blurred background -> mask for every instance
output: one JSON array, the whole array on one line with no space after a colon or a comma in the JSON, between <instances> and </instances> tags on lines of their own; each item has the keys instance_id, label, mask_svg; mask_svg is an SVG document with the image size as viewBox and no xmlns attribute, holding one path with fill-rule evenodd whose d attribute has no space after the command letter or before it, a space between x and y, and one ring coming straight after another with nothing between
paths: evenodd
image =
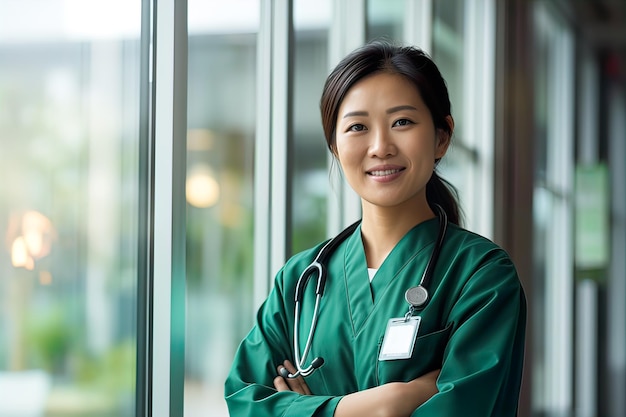
<instances>
[{"instance_id":1,"label":"blurred background","mask_svg":"<svg viewBox=\"0 0 626 417\"><path fill-rule=\"evenodd\" d=\"M368 40L382 38L417 45L432 55L448 82L456 125L454 142L440 173L459 188L467 228L490 238L509 251L519 270L529 302L528 338L520 416L626 416L626 71L626 2L619 0L132 0L0 0L0 234L3 244L0 250L0 417L228 416L222 386L238 344L252 326L255 312L272 285L273 276L287 257L320 241L359 217L359 201L345 185L325 146L318 105L325 76L342 56Z\"/></svg>"}]
</instances>

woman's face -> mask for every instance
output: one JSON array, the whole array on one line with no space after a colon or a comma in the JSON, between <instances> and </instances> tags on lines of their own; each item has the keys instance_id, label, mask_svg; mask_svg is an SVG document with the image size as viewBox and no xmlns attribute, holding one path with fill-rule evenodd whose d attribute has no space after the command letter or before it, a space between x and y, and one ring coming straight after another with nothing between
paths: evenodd
<instances>
[{"instance_id":1,"label":"woman's face","mask_svg":"<svg viewBox=\"0 0 626 417\"><path fill-rule=\"evenodd\" d=\"M435 129L431 114L414 85L401 75L382 72L366 77L355 84L347 93L339 109L336 125L335 153L350 185L366 203L383 207L395 207L403 205L420 208L426 204L425 187L433 172L436 159L443 157L449 143L448 135Z\"/></svg>"}]
</instances>

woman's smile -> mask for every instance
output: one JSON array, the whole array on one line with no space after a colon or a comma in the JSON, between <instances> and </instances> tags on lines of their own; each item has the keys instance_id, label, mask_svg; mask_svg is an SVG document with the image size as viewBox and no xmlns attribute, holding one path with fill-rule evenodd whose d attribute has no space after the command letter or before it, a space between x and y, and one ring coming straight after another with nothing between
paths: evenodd
<instances>
[{"instance_id":1,"label":"woman's smile","mask_svg":"<svg viewBox=\"0 0 626 417\"><path fill-rule=\"evenodd\" d=\"M371 176L373 180L380 182L389 182L394 180L400 176L405 169L404 167L386 166L378 166L366 171L367 175Z\"/></svg>"}]
</instances>

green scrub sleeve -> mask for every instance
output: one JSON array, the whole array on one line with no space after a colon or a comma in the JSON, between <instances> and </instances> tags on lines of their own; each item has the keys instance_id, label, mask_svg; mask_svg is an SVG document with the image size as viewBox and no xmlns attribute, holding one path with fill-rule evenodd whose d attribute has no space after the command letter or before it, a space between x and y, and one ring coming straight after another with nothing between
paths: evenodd
<instances>
[{"instance_id":1,"label":"green scrub sleeve","mask_svg":"<svg viewBox=\"0 0 626 417\"><path fill-rule=\"evenodd\" d=\"M508 256L503 253L480 266L466 283L452 309L449 323L453 321L453 329L444 352L442 369L437 382L439 392L415 411L412 417L443 417L447 416L484 417L516 417L522 375L526 318L526 300L515 269ZM454 275L463 271L448 271Z\"/></svg>"},{"instance_id":2,"label":"green scrub sleeve","mask_svg":"<svg viewBox=\"0 0 626 417\"><path fill-rule=\"evenodd\" d=\"M277 375L276 366L292 356L291 348L292 342L288 335L285 306L283 300L281 283L282 269L277 276L274 288L258 312L255 325L240 345L236 353L231 370L225 383L225 397L231 417L273 417L277 416L292 417L304 417L308 416L331 417L341 397L304 395L289 391L279 393L273 386L273 380Z\"/></svg>"}]
</instances>

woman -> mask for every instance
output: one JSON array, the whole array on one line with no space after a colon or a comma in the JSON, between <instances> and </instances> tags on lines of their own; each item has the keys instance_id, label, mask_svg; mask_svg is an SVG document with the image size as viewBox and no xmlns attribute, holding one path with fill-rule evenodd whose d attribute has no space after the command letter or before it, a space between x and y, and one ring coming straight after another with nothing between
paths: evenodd
<instances>
[{"instance_id":1,"label":"woman","mask_svg":"<svg viewBox=\"0 0 626 417\"><path fill-rule=\"evenodd\" d=\"M319 356L311 376L297 378L293 346L296 285L301 274L318 254L323 244L293 256L277 274L273 290L259 311L256 324L240 346L224 389L231 416L480 416L515 416L517 408L522 370L526 314L525 296L515 269L507 254L492 242L461 228L455 195L435 171L438 161L447 153L454 127L446 85L436 65L419 49L374 42L361 47L342 60L327 79L321 101L323 126L329 149L340 164L348 182L362 200L362 221L332 252L327 262L328 279L316 314L315 276L309 283L298 306L298 355L304 355L310 324L316 317L318 321L304 368ZM405 294L408 288L417 288L439 238L440 226L446 226L439 256L426 288L430 296L424 307Z\"/></svg>"}]
</instances>

